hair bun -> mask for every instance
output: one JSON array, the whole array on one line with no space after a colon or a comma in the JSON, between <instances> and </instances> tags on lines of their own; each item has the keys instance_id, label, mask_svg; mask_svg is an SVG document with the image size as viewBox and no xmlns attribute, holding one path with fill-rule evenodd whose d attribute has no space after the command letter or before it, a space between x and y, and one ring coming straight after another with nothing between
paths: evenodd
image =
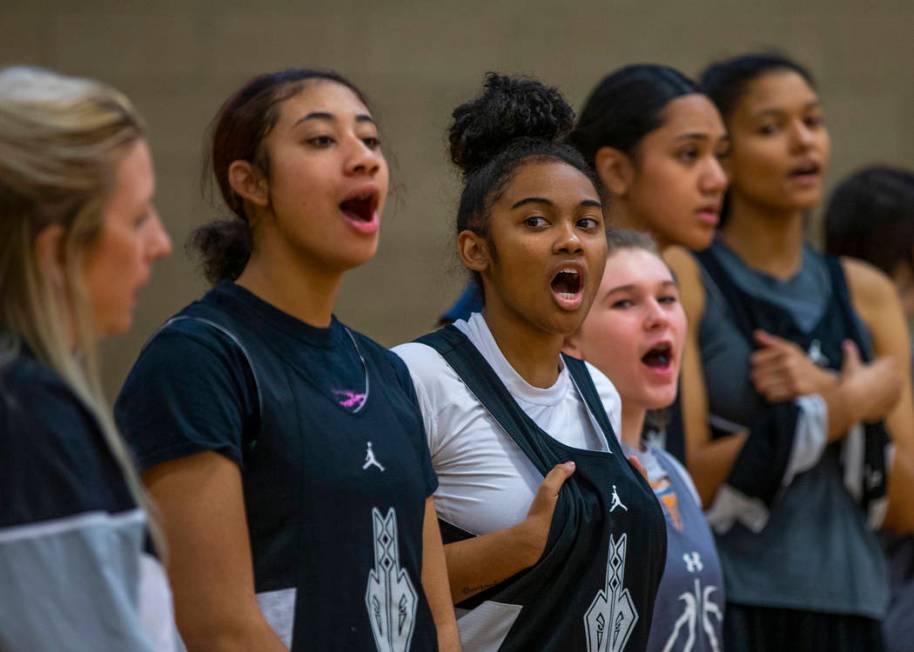
<instances>
[{"instance_id":1,"label":"hair bun","mask_svg":"<svg viewBox=\"0 0 914 652\"><path fill-rule=\"evenodd\" d=\"M486 164L513 141L523 138L553 142L566 135L574 125L574 111L557 90L532 79L514 78L489 72L486 76L482 95L457 107L452 114L454 120L449 131L451 161L467 175Z\"/></svg>"}]
</instances>

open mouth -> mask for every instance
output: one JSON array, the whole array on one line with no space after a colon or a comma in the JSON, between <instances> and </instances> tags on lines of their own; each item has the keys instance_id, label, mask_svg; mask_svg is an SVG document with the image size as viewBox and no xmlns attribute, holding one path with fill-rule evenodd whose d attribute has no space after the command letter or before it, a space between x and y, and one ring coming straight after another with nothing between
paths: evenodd
<instances>
[{"instance_id":1,"label":"open mouth","mask_svg":"<svg viewBox=\"0 0 914 652\"><path fill-rule=\"evenodd\" d=\"M349 198L340 203L340 208L345 215L352 220L358 222L370 223L374 220L377 204L377 194L374 192L365 192Z\"/></svg>"},{"instance_id":2,"label":"open mouth","mask_svg":"<svg viewBox=\"0 0 914 652\"><path fill-rule=\"evenodd\" d=\"M795 168L790 172L789 176L793 178L807 178L820 175L821 167L818 163L813 162L809 162Z\"/></svg>"},{"instance_id":3,"label":"open mouth","mask_svg":"<svg viewBox=\"0 0 914 652\"><path fill-rule=\"evenodd\" d=\"M666 341L653 347L646 353L641 358L643 364L653 369L663 370L667 369L672 365L673 359L673 352L672 345Z\"/></svg>"},{"instance_id":4,"label":"open mouth","mask_svg":"<svg viewBox=\"0 0 914 652\"><path fill-rule=\"evenodd\" d=\"M571 268L566 268L559 271L553 278L551 282L551 287L557 296L566 300L573 300L576 296L580 294L582 287L582 279L579 271Z\"/></svg>"}]
</instances>

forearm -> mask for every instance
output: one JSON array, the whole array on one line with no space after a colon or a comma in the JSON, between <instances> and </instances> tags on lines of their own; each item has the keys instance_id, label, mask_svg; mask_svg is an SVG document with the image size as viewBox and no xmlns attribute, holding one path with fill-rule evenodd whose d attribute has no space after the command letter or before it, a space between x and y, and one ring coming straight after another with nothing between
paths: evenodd
<instances>
[{"instance_id":1,"label":"forearm","mask_svg":"<svg viewBox=\"0 0 914 652\"><path fill-rule=\"evenodd\" d=\"M826 405L827 415L827 439L829 443L843 438L851 427L861 420L859 408L861 404L861 399L854 384L846 382L835 382L833 386L823 388L818 392Z\"/></svg>"},{"instance_id":2,"label":"forearm","mask_svg":"<svg viewBox=\"0 0 914 652\"><path fill-rule=\"evenodd\" d=\"M450 594L445 556L433 498L429 497L426 501L423 529L423 550L422 583L437 631L438 647L441 652L460 652L459 636L452 599Z\"/></svg>"},{"instance_id":3,"label":"forearm","mask_svg":"<svg viewBox=\"0 0 914 652\"><path fill-rule=\"evenodd\" d=\"M444 547L451 593L454 603L458 604L462 601L498 584L519 572L534 565L542 554L542 550L532 543L527 535L525 521L515 526L446 545Z\"/></svg>"},{"instance_id":4,"label":"forearm","mask_svg":"<svg viewBox=\"0 0 914 652\"><path fill-rule=\"evenodd\" d=\"M288 649L259 613L242 617L222 618L208 622L182 623L179 617L179 629L188 652L241 652L252 650L267 652L288 652Z\"/></svg>"},{"instance_id":5,"label":"forearm","mask_svg":"<svg viewBox=\"0 0 914 652\"><path fill-rule=\"evenodd\" d=\"M892 460L888 484L888 509L883 525L887 529L899 534L908 535L914 533L914 461L908 452L897 446Z\"/></svg>"},{"instance_id":6,"label":"forearm","mask_svg":"<svg viewBox=\"0 0 914 652\"><path fill-rule=\"evenodd\" d=\"M736 460L747 438L747 433L739 432L707 443L689 453L689 471L694 481L703 505L706 509L711 505L719 487L725 483Z\"/></svg>"}]
</instances>

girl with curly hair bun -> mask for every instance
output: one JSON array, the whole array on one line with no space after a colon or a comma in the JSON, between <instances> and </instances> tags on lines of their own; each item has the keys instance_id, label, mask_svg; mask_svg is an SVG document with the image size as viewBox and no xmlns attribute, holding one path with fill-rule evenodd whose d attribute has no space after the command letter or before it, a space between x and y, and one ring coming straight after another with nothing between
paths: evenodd
<instances>
[{"instance_id":1,"label":"girl with curly hair bun","mask_svg":"<svg viewBox=\"0 0 914 652\"><path fill-rule=\"evenodd\" d=\"M461 321L394 350L405 360L416 385L439 487L435 498L444 536L450 583L463 643L467 650L642 650L648 641L654 597L664 565L666 540L662 514L646 478L628 462L618 441L620 404L614 385L595 367L560 353L565 338L578 330L599 286L606 257L603 206L593 173L576 150L560 142L573 125L573 112L557 91L538 82L489 73L481 96L455 108L450 134L451 159L462 171L464 185L457 213L457 245L460 258L484 292L484 309Z\"/></svg>"}]
</instances>

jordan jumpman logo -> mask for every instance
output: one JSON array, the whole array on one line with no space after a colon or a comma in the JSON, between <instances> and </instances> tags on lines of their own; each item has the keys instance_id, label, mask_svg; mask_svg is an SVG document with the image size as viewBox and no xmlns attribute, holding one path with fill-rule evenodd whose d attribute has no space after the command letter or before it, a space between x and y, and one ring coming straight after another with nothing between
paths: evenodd
<instances>
[{"instance_id":1,"label":"jordan jumpman logo","mask_svg":"<svg viewBox=\"0 0 914 652\"><path fill-rule=\"evenodd\" d=\"M622 503L619 497L617 492L616 485L612 485L613 488L612 493L612 503L609 511L611 512L615 510L617 507L621 507L623 510L628 511L627 507Z\"/></svg>"},{"instance_id":2,"label":"jordan jumpman logo","mask_svg":"<svg viewBox=\"0 0 914 652\"><path fill-rule=\"evenodd\" d=\"M366 471L369 467L373 466L377 467L381 472L385 471L385 467L377 460L374 454L371 441L367 442L367 449L365 462L363 465L362 469Z\"/></svg>"}]
</instances>

